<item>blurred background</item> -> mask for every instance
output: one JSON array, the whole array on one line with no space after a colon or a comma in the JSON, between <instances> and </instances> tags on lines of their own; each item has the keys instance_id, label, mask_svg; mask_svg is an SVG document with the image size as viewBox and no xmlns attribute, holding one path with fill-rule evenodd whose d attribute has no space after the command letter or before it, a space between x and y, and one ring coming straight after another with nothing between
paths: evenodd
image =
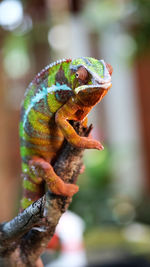
<instances>
[{"instance_id":1,"label":"blurred background","mask_svg":"<svg viewBox=\"0 0 150 267\"><path fill-rule=\"evenodd\" d=\"M106 148L103 152L93 150L84 152L84 160L86 169L79 179L80 190L78 194L74 196L70 209L81 217L85 224L84 242L87 258L89 264L101 264L110 263L129 258L146 261L140 265L133 264L129 266L150 266L150 141L150 12L150 1L145 0L37 0L1 0L0 5L0 146L0 221L8 220L17 213L21 195L20 160L18 127L20 112L20 105L26 88L34 76L38 72L45 66L57 59L87 56L103 59L112 65L114 70L112 78L113 85L109 93L90 115L88 120L94 124L93 137L101 141ZM113 266L125 266L117 264Z\"/></svg>"}]
</instances>

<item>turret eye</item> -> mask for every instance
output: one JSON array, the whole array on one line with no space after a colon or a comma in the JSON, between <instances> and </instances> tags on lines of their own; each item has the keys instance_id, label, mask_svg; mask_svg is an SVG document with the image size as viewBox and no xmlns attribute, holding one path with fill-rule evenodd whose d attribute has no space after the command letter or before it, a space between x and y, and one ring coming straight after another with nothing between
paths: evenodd
<instances>
[{"instance_id":1,"label":"turret eye","mask_svg":"<svg viewBox=\"0 0 150 267\"><path fill-rule=\"evenodd\" d=\"M82 81L86 81L88 77L88 72L83 66L79 68L75 75L76 77L77 78L81 80Z\"/></svg>"}]
</instances>

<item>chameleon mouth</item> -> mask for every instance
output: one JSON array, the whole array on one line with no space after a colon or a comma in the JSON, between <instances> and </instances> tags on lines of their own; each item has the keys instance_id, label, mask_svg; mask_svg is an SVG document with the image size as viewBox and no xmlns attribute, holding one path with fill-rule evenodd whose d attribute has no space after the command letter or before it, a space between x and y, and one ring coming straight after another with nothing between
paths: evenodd
<instances>
[{"instance_id":1,"label":"chameleon mouth","mask_svg":"<svg viewBox=\"0 0 150 267\"><path fill-rule=\"evenodd\" d=\"M75 89L75 93L77 94L82 91L92 88L95 89L93 88L97 89L95 88L102 90L108 90L112 85L113 84L109 81L110 82L99 83L97 80L96 83L91 85L83 85L76 88Z\"/></svg>"}]
</instances>

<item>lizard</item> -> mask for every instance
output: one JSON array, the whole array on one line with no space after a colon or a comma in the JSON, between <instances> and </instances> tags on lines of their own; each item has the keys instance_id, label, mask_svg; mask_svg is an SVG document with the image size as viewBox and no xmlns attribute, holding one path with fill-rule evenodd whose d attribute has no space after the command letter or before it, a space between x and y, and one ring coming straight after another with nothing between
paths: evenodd
<instances>
[{"instance_id":1,"label":"lizard","mask_svg":"<svg viewBox=\"0 0 150 267\"><path fill-rule=\"evenodd\" d=\"M106 94L112 85L111 80L112 68L110 64L106 64L104 60L100 60L90 57L81 57L74 59L62 59L50 64L37 74L26 90L24 99L21 105L21 115L19 127L20 145L20 151L22 162L23 194L21 202L21 208L25 209L42 195L44 182L46 182L48 189L55 194L59 195L72 197L80 188L75 184L64 183L62 179L56 174L52 166L57 157L65 139L74 146L80 148L103 150L103 147L101 143L89 137L83 137L79 136L71 125L70 121L78 121L87 126L87 116L90 111Z\"/></svg>"}]
</instances>

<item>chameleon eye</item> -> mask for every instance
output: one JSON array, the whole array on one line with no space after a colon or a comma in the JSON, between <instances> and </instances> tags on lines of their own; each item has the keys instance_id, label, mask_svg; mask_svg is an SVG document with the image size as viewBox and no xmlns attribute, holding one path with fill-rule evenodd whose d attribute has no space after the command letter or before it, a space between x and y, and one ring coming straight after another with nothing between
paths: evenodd
<instances>
[{"instance_id":1,"label":"chameleon eye","mask_svg":"<svg viewBox=\"0 0 150 267\"><path fill-rule=\"evenodd\" d=\"M81 81L85 81L88 77L88 72L84 67L80 67L76 73L76 78L80 79Z\"/></svg>"}]
</instances>

